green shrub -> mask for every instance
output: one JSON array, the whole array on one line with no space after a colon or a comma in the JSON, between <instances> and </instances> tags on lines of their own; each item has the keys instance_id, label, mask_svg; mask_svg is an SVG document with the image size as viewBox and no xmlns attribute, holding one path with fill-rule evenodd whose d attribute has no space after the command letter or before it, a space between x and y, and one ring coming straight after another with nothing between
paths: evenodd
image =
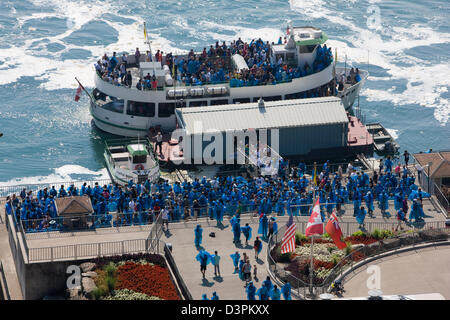
<instances>
[{"instance_id":1,"label":"green shrub","mask_svg":"<svg viewBox=\"0 0 450 320\"><path fill-rule=\"evenodd\" d=\"M358 237L359 236L361 237L366 236L366 233L362 232L364 231L359 230L355 232L350 236Z\"/></svg>"},{"instance_id":2,"label":"green shrub","mask_svg":"<svg viewBox=\"0 0 450 320\"><path fill-rule=\"evenodd\" d=\"M371 234L372 237L376 239L381 239L382 237L382 231L381 231L378 229L374 229L372 233Z\"/></svg>"},{"instance_id":3,"label":"green shrub","mask_svg":"<svg viewBox=\"0 0 450 320\"><path fill-rule=\"evenodd\" d=\"M296 232L295 237L295 241L297 245L300 245L301 243L301 241L305 241L307 238L306 236L299 232Z\"/></svg>"},{"instance_id":4,"label":"green shrub","mask_svg":"<svg viewBox=\"0 0 450 320\"><path fill-rule=\"evenodd\" d=\"M344 248L345 256L346 256L350 254L352 250L352 246L351 242L346 242L346 247Z\"/></svg>"},{"instance_id":5,"label":"green shrub","mask_svg":"<svg viewBox=\"0 0 450 320\"><path fill-rule=\"evenodd\" d=\"M292 254L292 253L281 254L281 245L277 245L277 247L273 249L272 254L272 256L276 262L287 263L291 262Z\"/></svg>"},{"instance_id":6,"label":"green shrub","mask_svg":"<svg viewBox=\"0 0 450 320\"><path fill-rule=\"evenodd\" d=\"M390 230L385 230L381 231L381 236L384 240L384 238L389 238L394 236L394 232L393 232Z\"/></svg>"},{"instance_id":7,"label":"green shrub","mask_svg":"<svg viewBox=\"0 0 450 320\"><path fill-rule=\"evenodd\" d=\"M106 294L106 291L105 293L104 289L97 287L97 288L91 291L91 295L92 299L97 300L101 299L100 298Z\"/></svg>"},{"instance_id":8,"label":"green shrub","mask_svg":"<svg viewBox=\"0 0 450 320\"><path fill-rule=\"evenodd\" d=\"M115 288L115 284L116 286L117 279L114 277L107 276L106 279L106 284L109 292L112 292Z\"/></svg>"},{"instance_id":9,"label":"green shrub","mask_svg":"<svg viewBox=\"0 0 450 320\"><path fill-rule=\"evenodd\" d=\"M110 262L110 263L104 266L104 270L106 273L107 277L115 278L116 269L116 265L115 267L114 263Z\"/></svg>"},{"instance_id":10,"label":"green shrub","mask_svg":"<svg viewBox=\"0 0 450 320\"><path fill-rule=\"evenodd\" d=\"M331 236L327 233L326 232L323 236L323 238L327 239L331 239Z\"/></svg>"},{"instance_id":11,"label":"green shrub","mask_svg":"<svg viewBox=\"0 0 450 320\"><path fill-rule=\"evenodd\" d=\"M332 262L335 267L341 260L341 257L337 256L339 255L334 254L333 256L332 254Z\"/></svg>"}]
</instances>

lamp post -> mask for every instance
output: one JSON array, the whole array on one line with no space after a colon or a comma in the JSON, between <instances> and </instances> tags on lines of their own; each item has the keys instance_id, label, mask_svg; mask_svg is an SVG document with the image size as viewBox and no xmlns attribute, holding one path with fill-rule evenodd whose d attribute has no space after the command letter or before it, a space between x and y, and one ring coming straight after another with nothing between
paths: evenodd
<instances>
[{"instance_id":1,"label":"lamp post","mask_svg":"<svg viewBox=\"0 0 450 320\"><path fill-rule=\"evenodd\" d=\"M428 194L429 192L431 196L431 184L430 169L433 163L434 162L428 162L427 167L428 165Z\"/></svg>"}]
</instances>

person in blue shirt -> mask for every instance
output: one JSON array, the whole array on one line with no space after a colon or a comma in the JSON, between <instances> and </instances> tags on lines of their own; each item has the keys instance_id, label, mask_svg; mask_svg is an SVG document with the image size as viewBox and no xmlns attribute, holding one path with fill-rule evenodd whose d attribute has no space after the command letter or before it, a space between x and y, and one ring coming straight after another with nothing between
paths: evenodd
<instances>
[{"instance_id":1,"label":"person in blue shirt","mask_svg":"<svg viewBox=\"0 0 450 320\"><path fill-rule=\"evenodd\" d=\"M367 213L364 207L362 206L361 206L357 216L356 215L356 219L358 223L360 228L363 228L365 225L364 221Z\"/></svg>"}]
</instances>

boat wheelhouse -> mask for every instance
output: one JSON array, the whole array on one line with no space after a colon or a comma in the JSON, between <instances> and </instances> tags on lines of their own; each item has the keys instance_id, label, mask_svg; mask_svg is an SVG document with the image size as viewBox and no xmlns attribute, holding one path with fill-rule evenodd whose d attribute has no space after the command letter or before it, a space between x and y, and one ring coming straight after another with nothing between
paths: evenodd
<instances>
[{"instance_id":1,"label":"boat wheelhouse","mask_svg":"<svg viewBox=\"0 0 450 320\"><path fill-rule=\"evenodd\" d=\"M265 46L264 55L265 59L260 61L257 53L255 59L245 51L240 50L230 53L207 55L202 62L202 53L191 52L185 55L178 55L174 60L174 67L163 64L154 58L150 62L147 55L141 55L138 62L133 53L126 57L127 71L131 72L132 86L113 84L107 77L96 71L95 80L95 88L92 95L90 109L95 125L103 131L122 136L134 137L146 135L151 128L168 132L173 131L177 126L175 108L256 102L261 98L265 101L271 101L329 96L341 97L346 110L350 109L357 97L368 75L367 71L359 70L358 81L345 69L336 67L331 50L326 47L327 35L322 30L312 27L294 27L288 26L287 43L270 44L259 39L250 43L250 47L259 41ZM201 62L218 69L217 76L207 77L207 81L190 74L200 56ZM135 85L144 77L151 78L151 88L139 90ZM265 69L265 74L258 74L258 69ZM122 61L122 57L117 57L119 65ZM340 79L344 79L342 85L338 85Z\"/></svg>"},{"instance_id":2,"label":"boat wheelhouse","mask_svg":"<svg viewBox=\"0 0 450 320\"><path fill-rule=\"evenodd\" d=\"M110 175L113 181L122 184L126 184L131 180L135 183L142 183L148 180L152 182L158 181L160 175L158 159L154 155L152 146L149 140L133 140L115 139L111 140L105 141L106 147L104 154L105 161Z\"/></svg>"}]
</instances>

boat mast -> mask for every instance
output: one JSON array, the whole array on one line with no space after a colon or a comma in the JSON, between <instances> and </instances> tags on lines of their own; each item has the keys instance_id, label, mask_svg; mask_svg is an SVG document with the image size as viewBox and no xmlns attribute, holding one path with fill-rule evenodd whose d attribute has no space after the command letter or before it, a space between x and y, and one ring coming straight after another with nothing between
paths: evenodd
<instances>
[{"instance_id":1,"label":"boat mast","mask_svg":"<svg viewBox=\"0 0 450 320\"><path fill-rule=\"evenodd\" d=\"M151 41L148 40L147 30L146 28L146 24L144 21L144 27L145 43L147 43L149 46L150 55L152 62L153 70L153 74L155 77L156 73L155 66L153 59L153 56L151 46Z\"/></svg>"}]
</instances>

